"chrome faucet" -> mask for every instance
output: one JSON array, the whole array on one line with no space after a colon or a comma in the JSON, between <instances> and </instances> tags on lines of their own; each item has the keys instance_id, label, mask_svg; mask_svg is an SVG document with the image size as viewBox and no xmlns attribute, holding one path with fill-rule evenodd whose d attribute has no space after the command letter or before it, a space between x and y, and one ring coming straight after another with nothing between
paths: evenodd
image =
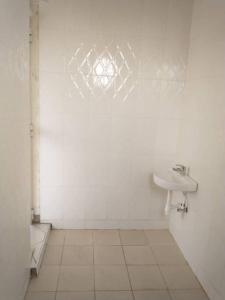
<instances>
[{"instance_id":1,"label":"chrome faucet","mask_svg":"<svg viewBox=\"0 0 225 300\"><path fill-rule=\"evenodd\" d=\"M180 175L185 176L187 173L187 168L184 166L180 164L176 164L176 167L173 168L173 171L175 171L179 173Z\"/></svg>"}]
</instances>

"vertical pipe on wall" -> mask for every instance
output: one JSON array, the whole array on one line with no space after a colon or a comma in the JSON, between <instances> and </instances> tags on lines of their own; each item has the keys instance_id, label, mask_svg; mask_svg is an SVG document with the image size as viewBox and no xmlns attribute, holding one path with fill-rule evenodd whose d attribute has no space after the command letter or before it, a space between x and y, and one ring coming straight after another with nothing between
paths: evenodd
<instances>
[{"instance_id":1,"label":"vertical pipe on wall","mask_svg":"<svg viewBox=\"0 0 225 300\"><path fill-rule=\"evenodd\" d=\"M32 206L34 218L40 215L40 191L39 186L40 178L39 173L40 167L39 160L40 162L39 153L39 136L40 138L39 129L39 117L40 119L39 110L39 49L39 7L38 0L30 0L31 10L32 12L30 20L30 89L31 111L32 121L31 126L32 148Z\"/></svg>"}]
</instances>

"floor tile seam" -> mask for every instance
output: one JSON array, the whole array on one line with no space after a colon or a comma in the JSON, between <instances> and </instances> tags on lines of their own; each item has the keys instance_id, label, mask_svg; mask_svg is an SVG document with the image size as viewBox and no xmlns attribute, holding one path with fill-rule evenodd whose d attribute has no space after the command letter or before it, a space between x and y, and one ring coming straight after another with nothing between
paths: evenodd
<instances>
[{"instance_id":1,"label":"floor tile seam","mask_svg":"<svg viewBox=\"0 0 225 300\"><path fill-rule=\"evenodd\" d=\"M166 288L166 292L167 291L170 298L170 300L173 300L172 297L169 292L169 288L167 284L166 280L160 267L160 264L159 264L155 254L152 248L151 247L150 245L151 251L152 253L156 263L156 265L158 269L164 283Z\"/></svg>"},{"instance_id":2,"label":"floor tile seam","mask_svg":"<svg viewBox=\"0 0 225 300\"><path fill-rule=\"evenodd\" d=\"M94 293L94 289L74 289L76 290L70 289L61 289L63 290L58 290L57 289L56 294L59 293Z\"/></svg>"},{"instance_id":3,"label":"floor tile seam","mask_svg":"<svg viewBox=\"0 0 225 300\"><path fill-rule=\"evenodd\" d=\"M42 266L47 267L55 267L59 266L64 267L69 267L73 268L74 267L89 267L96 266L100 267L105 266L123 266L127 265L129 267L145 267L143 266L151 267L155 266L162 267L170 267L175 266L173 267L189 266L185 264L168 264L148 263L128 263L124 262L126 263L86 263L80 264L76 263L64 264L45 264Z\"/></svg>"},{"instance_id":4,"label":"floor tile seam","mask_svg":"<svg viewBox=\"0 0 225 300\"><path fill-rule=\"evenodd\" d=\"M160 263L157 262L153 263L141 263L143 264L137 263L138 264L125 263L129 266L162 266L160 267L169 266L189 266L188 264L182 263Z\"/></svg>"},{"instance_id":5,"label":"floor tile seam","mask_svg":"<svg viewBox=\"0 0 225 300\"><path fill-rule=\"evenodd\" d=\"M105 266L125 266L126 264L126 262L122 263L95 263L94 266L100 266L98 267Z\"/></svg>"},{"instance_id":6,"label":"floor tile seam","mask_svg":"<svg viewBox=\"0 0 225 300\"><path fill-rule=\"evenodd\" d=\"M189 266L188 262L187 261L182 252L176 243L172 244L156 244L150 245L151 251L152 252L154 256L156 261L157 261L159 265L185 265ZM158 260L155 254L155 252L153 248L155 246L165 246L178 247L178 250L181 252L177 254L180 255L181 255L183 260L184 260L185 263L170 264L166 263L163 264L158 262Z\"/></svg>"},{"instance_id":7,"label":"floor tile seam","mask_svg":"<svg viewBox=\"0 0 225 300\"><path fill-rule=\"evenodd\" d=\"M66 230L62 230L63 237L63 241L62 246L64 247L65 246L66 238Z\"/></svg>"},{"instance_id":8,"label":"floor tile seam","mask_svg":"<svg viewBox=\"0 0 225 300\"><path fill-rule=\"evenodd\" d=\"M94 241L94 232L96 231L92 230L91 231L91 240L92 244L91 242L92 252L92 259L93 265L92 269L93 275L93 286L94 300L98 299L97 298L96 295L95 284L96 280L95 279L95 256Z\"/></svg>"},{"instance_id":9,"label":"floor tile seam","mask_svg":"<svg viewBox=\"0 0 225 300\"><path fill-rule=\"evenodd\" d=\"M198 287L186 288L167 288L171 291L193 291L200 290L204 292L205 292L203 288L200 287L202 286Z\"/></svg>"},{"instance_id":10,"label":"floor tile seam","mask_svg":"<svg viewBox=\"0 0 225 300\"><path fill-rule=\"evenodd\" d=\"M123 247L123 251L125 247L145 247L149 248L154 260L154 263L144 264L131 264L127 263L126 258L127 257L125 257L125 261L127 265L157 265L158 262L157 261L150 246L148 245L145 246L141 245L134 245L130 246L125 245L121 246ZM124 250L124 255L125 255L125 251Z\"/></svg>"},{"instance_id":11,"label":"floor tile seam","mask_svg":"<svg viewBox=\"0 0 225 300\"><path fill-rule=\"evenodd\" d=\"M193 288L195 289L191 288L193 289L169 289L169 291L171 295L172 300L174 300L174 298L172 296L172 292L176 291L180 291L178 292L183 291L202 291L205 295L207 300L210 300L207 294L203 288Z\"/></svg>"},{"instance_id":12,"label":"floor tile seam","mask_svg":"<svg viewBox=\"0 0 225 300\"><path fill-rule=\"evenodd\" d=\"M163 247L163 245L168 246L178 246L176 242L177 241L162 242L155 242L151 241L151 239L152 238L148 237L147 232L149 230L144 230L146 236L148 241L148 244L151 246L158 246L162 245ZM159 230L160 232L160 229Z\"/></svg>"},{"instance_id":13,"label":"floor tile seam","mask_svg":"<svg viewBox=\"0 0 225 300\"><path fill-rule=\"evenodd\" d=\"M133 300L135 300L135 296L133 290L130 276L128 268L128 264L127 266L126 261L124 249L122 243L121 232L119 229L119 237L122 248L124 260L125 262L125 266L127 273L128 278L130 287Z\"/></svg>"},{"instance_id":14,"label":"floor tile seam","mask_svg":"<svg viewBox=\"0 0 225 300\"><path fill-rule=\"evenodd\" d=\"M75 292L82 293L90 293L94 291L95 290L62 290L58 291L34 291L29 293L44 293L42 292L49 293L67 293L77 293ZM97 292L131 292L131 289L119 289L117 290L113 289L96 289ZM165 291L165 289L155 288L148 289L144 288L146 289L135 289L132 291ZM182 291L182 290L186 291L188 289L175 289L175 290ZM194 289L197 290L202 290L200 289ZM175 291L174 290L170 290L173 291Z\"/></svg>"},{"instance_id":15,"label":"floor tile seam","mask_svg":"<svg viewBox=\"0 0 225 300\"><path fill-rule=\"evenodd\" d=\"M145 236L146 244L147 245L149 245L149 240L145 230L143 230L144 236Z\"/></svg>"},{"instance_id":16,"label":"floor tile seam","mask_svg":"<svg viewBox=\"0 0 225 300\"><path fill-rule=\"evenodd\" d=\"M65 249L64 245L60 247L62 247L60 258L60 264L58 265L62 265L62 263L64 252L64 247Z\"/></svg>"},{"instance_id":17,"label":"floor tile seam","mask_svg":"<svg viewBox=\"0 0 225 300\"><path fill-rule=\"evenodd\" d=\"M193 288L186 288L186 291L187 290L191 290L194 289L194 290L198 289L202 289L204 292L204 289L201 284L198 278L193 271L189 264L188 263L186 264L175 264L177 265L171 264L160 264L159 267L161 272L161 267L187 267L193 275L195 279L199 285L199 287ZM181 289L175 289L171 288L170 290L179 290ZM182 287L181 290L184 290L185 290L185 287L184 289Z\"/></svg>"},{"instance_id":18,"label":"floor tile seam","mask_svg":"<svg viewBox=\"0 0 225 300\"><path fill-rule=\"evenodd\" d=\"M173 267L189 266L186 264L175 264L167 263L163 264L153 263L127 263L125 260L125 263L85 263L81 264L77 263L63 264L64 263L58 264L43 264L41 268L44 267L84 267L99 266L97 267L108 266L123 266L127 265L129 267L142 267L147 266L151 267L155 266L162 267L170 267L175 266ZM196 277L197 281L199 280Z\"/></svg>"},{"instance_id":19,"label":"floor tile seam","mask_svg":"<svg viewBox=\"0 0 225 300\"><path fill-rule=\"evenodd\" d=\"M56 293L57 293L59 286L60 277L61 273L61 265L59 265L58 268L59 268L58 273L57 280L56 289Z\"/></svg>"},{"instance_id":20,"label":"floor tile seam","mask_svg":"<svg viewBox=\"0 0 225 300\"><path fill-rule=\"evenodd\" d=\"M74 244L70 243L72 244L65 244L64 247L93 247L93 244L78 244L72 243Z\"/></svg>"},{"instance_id":21,"label":"floor tile seam","mask_svg":"<svg viewBox=\"0 0 225 300\"><path fill-rule=\"evenodd\" d=\"M53 290L43 289L45 290L28 291L28 295L30 292L31 294L46 293L50 293L54 294L61 293L73 293L80 292L78 293L93 292L95 290L98 292L125 292L123 291L129 292L134 291L132 292L147 291L167 291L171 292L178 291L200 291L204 292L204 290L200 288L142 288L138 289L136 288L134 289L86 289L88 290L80 289L71 289Z\"/></svg>"},{"instance_id":22,"label":"floor tile seam","mask_svg":"<svg viewBox=\"0 0 225 300\"><path fill-rule=\"evenodd\" d=\"M58 269L58 274L56 287L55 296L55 300L57 300L57 293L59 285L60 276L62 263L62 260L64 252L64 243L63 241L62 251L60 259L60 264L58 265L59 271ZM65 239L65 234L64 236L64 241Z\"/></svg>"},{"instance_id":23,"label":"floor tile seam","mask_svg":"<svg viewBox=\"0 0 225 300\"><path fill-rule=\"evenodd\" d=\"M96 289L97 292L131 292L131 288L130 290L126 289L117 289L119 290L111 289L104 290L102 289Z\"/></svg>"}]
</instances>

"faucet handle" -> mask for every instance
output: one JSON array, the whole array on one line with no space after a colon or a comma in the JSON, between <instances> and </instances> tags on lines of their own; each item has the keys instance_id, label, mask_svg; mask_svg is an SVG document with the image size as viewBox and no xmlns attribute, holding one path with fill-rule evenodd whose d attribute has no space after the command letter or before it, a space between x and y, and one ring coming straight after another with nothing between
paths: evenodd
<instances>
[{"instance_id":1,"label":"faucet handle","mask_svg":"<svg viewBox=\"0 0 225 300\"><path fill-rule=\"evenodd\" d=\"M186 170L186 167L184 165L180 164L176 164L176 166L181 168L182 170Z\"/></svg>"},{"instance_id":2,"label":"faucet handle","mask_svg":"<svg viewBox=\"0 0 225 300\"><path fill-rule=\"evenodd\" d=\"M175 171L181 174L182 175L186 175L187 171L187 167L183 166L185 165L180 164L176 164L174 168L172 169Z\"/></svg>"}]
</instances>

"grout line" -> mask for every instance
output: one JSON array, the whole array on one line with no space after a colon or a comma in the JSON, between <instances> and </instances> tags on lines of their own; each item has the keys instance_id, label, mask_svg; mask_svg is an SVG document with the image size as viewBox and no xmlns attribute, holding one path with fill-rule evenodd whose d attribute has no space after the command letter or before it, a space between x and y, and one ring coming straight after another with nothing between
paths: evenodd
<instances>
[{"instance_id":1,"label":"grout line","mask_svg":"<svg viewBox=\"0 0 225 300\"><path fill-rule=\"evenodd\" d=\"M135 298L134 293L132 288L131 279L129 273L128 266L126 261L125 254L123 246L121 237L120 232L120 230L118 230L120 241L123 254L125 263L125 267L127 271L128 277L129 282L132 296L133 300L135 300Z\"/></svg>"},{"instance_id":2,"label":"grout line","mask_svg":"<svg viewBox=\"0 0 225 300\"><path fill-rule=\"evenodd\" d=\"M58 267L59 267L57 282L56 286L55 299L56 300L57 295L58 291L60 276L61 274L62 260L64 252L65 244L66 235L66 231L62 230L61 232L63 233L63 237L62 250L61 256L60 263Z\"/></svg>"},{"instance_id":3,"label":"grout line","mask_svg":"<svg viewBox=\"0 0 225 300\"><path fill-rule=\"evenodd\" d=\"M94 289L94 300L96 300L97 296L96 298L96 286L95 282L96 284L95 279L95 262L94 258L95 250L94 243L95 245L94 240L94 230L92 230L92 241L93 257L93 262L92 260L93 264L93 273Z\"/></svg>"},{"instance_id":4,"label":"grout line","mask_svg":"<svg viewBox=\"0 0 225 300\"><path fill-rule=\"evenodd\" d=\"M64 252L64 247L65 249L64 244L61 246L59 246L63 249L62 250L60 258L60 264L58 265L62 265L62 263Z\"/></svg>"},{"instance_id":5,"label":"grout line","mask_svg":"<svg viewBox=\"0 0 225 300\"><path fill-rule=\"evenodd\" d=\"M166 290L168 294L170 299L173 300L168 287L167 284L167 283L162 272L159 264L156 257L151 245L150 243L149 246L151 250L151 251L156 263L156 267L157 266L162 278L164 283L166 287L165 291Z\"/></svg>"}]
</instances>

